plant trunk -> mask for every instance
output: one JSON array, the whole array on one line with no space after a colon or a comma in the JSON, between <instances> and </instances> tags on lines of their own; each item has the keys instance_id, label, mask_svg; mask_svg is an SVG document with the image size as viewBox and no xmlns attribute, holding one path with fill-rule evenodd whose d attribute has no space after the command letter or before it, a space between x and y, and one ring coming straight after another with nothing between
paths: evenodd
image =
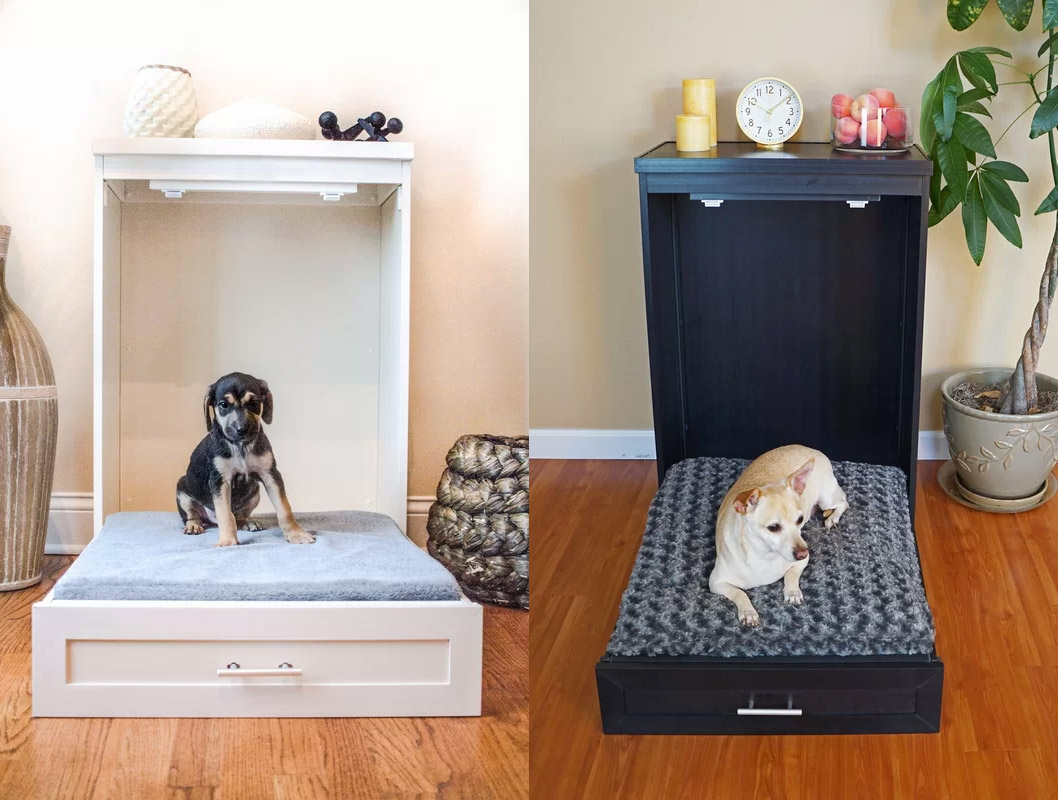
<instances>
[{"instance_id":1,"label":"plant trunk","mask_svg":"<svg viewBox=\"0 0 1058 800\"><path fill-rule=\"evenodd\" d=\"M1038 409L1038 395L1036 377L1040 350L1046 335L1050 306L1058 286L1058 221L1056 227L1040 284L1038 301L1033 312L1031 325L1024 336L1022 351L1014 371L1004 389L1000 412L1008 414L1020 414L1035 413Z\"/></svg>"}]
</instances>

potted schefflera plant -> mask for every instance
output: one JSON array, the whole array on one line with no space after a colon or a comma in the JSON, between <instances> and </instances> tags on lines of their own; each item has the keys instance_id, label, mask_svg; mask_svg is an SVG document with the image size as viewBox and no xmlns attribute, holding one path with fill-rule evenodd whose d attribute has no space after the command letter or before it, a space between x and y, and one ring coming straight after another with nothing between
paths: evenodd
<instances>
[{"instance_id":1,"label":"potted schefflera plant","mask_svg":"<svg viewBox=\"0 0 1058 800\"><path fill-rule=\"evenodd\" d=\"M1055 84L1055 63L1058 44L1058 0L1042 0L1043 40L1037 54L1040 59L1029 72L1015 64L1011 53L996 47L975 47L955 53L924 89L920 125L921 142L934 163L930 192L929 226L936 225L960 207L967 246L975 264L983 260L989 224L1017 248L1023 246L1019 225L1020 205L1009 183L1029 181L1025 171L1011 162L999 160L995 148L1021 118L1031 114L1028 137L1046 139L1049 149L1049 190L1034 214L1048 216L1055 230L1044 262L1038 295L1015 368L974 370L951 375L942 385L945 432L962 493L982 507L1030 508L1044 496L1049 474L1058 459L1058 380L1038 372L1039 359L1058 282L1058 168L1054 131L1058 123L1058 88ZM1027 107L1003 131L995 143L980 117L992 117L985 102L995 97L1002 86L1004 92L1024 90ZM989 0L947 0L947 18L952 27L961 32L975 22ZM996 0L1003 17L1018 32L1029 26L1034 0ZM997 78L996 67L1002 68L1002 83Z\"/></svg>"}]
</instances>

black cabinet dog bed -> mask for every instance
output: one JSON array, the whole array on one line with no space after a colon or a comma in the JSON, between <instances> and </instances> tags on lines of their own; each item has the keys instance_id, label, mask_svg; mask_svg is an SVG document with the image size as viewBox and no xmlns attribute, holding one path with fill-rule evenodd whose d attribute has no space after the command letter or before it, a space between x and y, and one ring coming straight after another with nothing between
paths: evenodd
<instances>
[{"instance_id":1,"label":"black cabinet dog bed","mask_svg":"<svg viewBox=\"0 0 1058 800\"><path fill-rule=\"evenodd\" d=\"M668 142L635 160L639 175L651 381L660 488L609 646L596 668L603 728L606 733L890 733L938 731L943 679L913 531L917 447L926 225L930 163L918 149L899 155L861 157L837 153L825 144L789 143L781 153L757 151L752 144L725 143L706 154L678 154ZM731 603L707 590L714 554L716 509L743 466L765 450L793 442L820 449L830 457L851 505L835 529L825 532L817 516L805 529L813 558L802 579L805 606L784 605L781 583L749 591L763 626L743 630Z\"/></svg>"},{"instance_id":2,"label":"black cabinet dog bed","mask_svg":"<svg viewBox=\"0 0 1058 800\"><path fill-rule=\"evenodd\" d=\"M833 463L835 476L848 497L849 508L837 526L827 532L818 513L806 525L803 532L812 556L801 581L805 605L795 606L784 603L781 581L747 591L763 622L757 629L740 624L731 601L708 590L708 577L715 560L715 527L717 510L724 495L749 462L741 459L700 458L685 460L671 468L652 503L643 539L607 652L610 656L713 656L717 657L927 655L933 651L934 627L925 594L909 515L904 475L898 468L845 462Z\"/></svg>"}]
</instances>

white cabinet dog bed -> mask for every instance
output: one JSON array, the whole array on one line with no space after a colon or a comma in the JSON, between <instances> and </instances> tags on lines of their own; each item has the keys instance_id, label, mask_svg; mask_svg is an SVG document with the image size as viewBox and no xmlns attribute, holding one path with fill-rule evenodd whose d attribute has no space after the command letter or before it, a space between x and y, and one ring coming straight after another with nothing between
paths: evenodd
<instances>
[{"instance_id":1,"label":"white cabinet dog bed","mask_svg":"<svg viewBox=\"0 0 1058 800\"><path fill-rule=\"evenodd\" d=\"M449 573L406 539L411 144L160 139L123 139L97 143L94 268L94 502L96 537L53 590L33 608L33 706L34 716L225 717L439 716L480 714L482 609L462 596ZM268 432L303 527L321 532L314 545L289 545L276 529L239 533L240 547L214 549L216 528L198 536L183 536L175 508L175 483L202 434L202 394L215 377L238 368L268 380L276 399L275 422ZM252 516L270 525L265 504ZM337 506L359 511L322 513Z\"/></svg>"}]
</instances>

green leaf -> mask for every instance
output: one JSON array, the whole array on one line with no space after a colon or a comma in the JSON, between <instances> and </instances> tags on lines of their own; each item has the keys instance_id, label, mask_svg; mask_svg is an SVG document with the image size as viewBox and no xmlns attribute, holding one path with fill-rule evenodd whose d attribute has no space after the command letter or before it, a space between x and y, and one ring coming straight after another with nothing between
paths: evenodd
<instances>
[{"instance_id":1,"label":"green leaf","mask_svg":"<svg viewBox=\"0 0 1058 800\"><path fill-rule=\"evenodd\" d=\"M985 247L987 227L987 220L980 185L975 177L968 183L962 205L962 218L967 245L971 255L976 264L980 266L983 256Z\"/></svg>"},{"instance_id":2,"label":"green leaf","mask_svg":"<svg viewBox=\"0 0 1058 800\"><path fill-rule=\"evenodd\" d=\"M998 202L1015 216L1020 216L1020 205L1015 195L1006 182L994 172L983 170L978 174L983 186L994 198Z\"/></svg>"},{"instance_id":3,"label":"green leaf","mask_svg":"<svg viewBox=\"0 0 1058 800\"><path fill-rule=\"evenodd\" d=\"M956 117L953 129L954 138L957 138L962 145L980 154L994 158L996 154L990 135L981 123L969 114L959 113Z\"/></svg>"},{"instance_id":4,"label":"green leaf","mask_svg":"<svg viewBox=\"0 0 1058 800\"><path fill-rule=\"evenodd\" d=\"M967 104L976 101L993 98L995 93L986 88L977 88L975 87L964 92L958 96L957 101L958 105Z\"/></svg>"},{"instance_id":5,"label":"green leaf","mask_svg":"<svg viewBox=\"0 0 1058 800\"><path fill-rule=\"evenodd\" d=\"M957 31L965 30L976 21L987 4L988 0L947 0L947 18L952 28Z\"/></svg>"},{"instance_id":6,"label":"green leaf","mask_svg":"<svg viewBox=\"0 0 1058 800\"><path fill-rule=\"evenodd\" d=\"M1005 19L1011 27L1018 31L1024 30L1027 26L1030 19L1033 8L1033 0L997 0L999 6Z\"/></svg>"},{"instance_id":7,"label":"green leaf","mask_svg":"<svg viewBox=\"0 0 1058 800\"><path fill-rule=\"evenodd\" d=\"M1037 109L1033 117L1030 129L1030 138L1036 138L1058 126L1058 87L1054 87L1049 93Z\"/></svg>"},{"instance_id":8,"label":"green leaf","mask_svg":"<svg viewBox=\"0 0 1058 800\"><path fill-rule=\"evenodd\" d=\"M939 95L940 73L924 87L921 103L922 115L920 122L920 138L923 149L928 155L933 153L933 143L936 136L936 129L932 120L935 102Z\"/></svg>"},{"instance_id":9,"label":"green leaf","mask_svg":"<svg viewBox=\"0 0 1058 800\"><path fill-rule=\"evenodd\" d=\"M1058 26L1058 0L1043 0L1042 28L1045 30Z\"/></svg>"},{"instance_id":10,"label":"green leaf","mask_svg":"<svg viewBox=\"0 0 1058 800\"><path fill-rule=\"evenodd\" d=\"M1017 248L1022 248L1022 238L1016 217L1012 211L1003 205L995 194L994 187L988 180L979 178L975 183L979 184L986 216L1006 239Z\"/></svg>"},{"instance_id":11,"label":"green leaf","mask_svg":"<svg viewBox=\"0 0 1058 800\"><path fill-rule=\"evenodd\" d=\"M937 161L935 154L932 158L933 167L930 180L929 197L931 205L935 206L939 203L939 199L941 190L942 175L938 161Z\"/></svg>"},{"instance_id":12,"label":"green leaf","mask_svg":"<svg viewBox=\"0 0 1058 800\"><path fill-rule=\"evenodd\" d=\"M1011 162L1001 161L992 161L984 164L981 168L987 171L994 172L1007 181L1028 182L1029 179L1026 173L1019 167Z\"/></svg>"},{"instance_id":13,"label":"green leaf","mask_svg":"<svg viewBox=\"0 0 1058 800\"><path fill-rule=\"evenodd\" d=\"M930 208L928 215L928 226L932 227L937 224L945 218L959 205L960 201L952 190L950 186L946 186L941 190L938 203Z\"/></svg>"},{"instance_id":14,"label":"green leaf","mask_svg":"<svg viewBox=\"0 0 1058 800\"><path fill-rule=\"evenodd\" d=\"M1036 215L1052 212L1058 210L1058 185L1052 189L1034 213Z\"/></svg>"},{"instance_id":15,"label":"green leaf","mask_svg":"<svg viewBox=\"0 0 1058 800\"><path fill-rule=\"evenodd\" d=\"M938 132L946 142L951 136L955 118L958 95L962 94L963 88L954 56L946 66L942 74L942 93L941 104L943 115L943 128L937 128Z\"/></svg>"},{"instance_id":16,"label":"green leaf","mask_svg":"<svg viewBox=\"0 0 1058 800\"><path fill-rule=\"evenodd\" d=\"M966 190L968 179L968 169L964 151L958 140L953 139L946 142L942 140L936 141L936 155L944 178L961 199Z\"/></svg>"},{"instance_id":17,"label":"green leaf","mask_svg":"<svg viewBox=\"0 0 1058 800\"><path fill-rule=\"evenodd\" d=\"M983 115L991 118L991 115L985 106L978 102L972 102L966 104L957 106L957 112L960 112Z\"/></svg>"},{"instance_id":18,"label":"green leaf","mask_svg":"<svg viewBox=\"0 0 1058 800\"><path fill-rule=\"evenodd\" d=\"M994 67L986 54L964 51L959 54L959 62L963 73L971 84L978 89L990 88L993 93L999 91Z\"/></svg>"},{"instance_id":19,"label":"green leaf","mask_svg":"<svg viewBox=\"0 0 1058 800\"><path fill-rule=\"evenodd\" d=\"M966 52L976 52L994 55L1000 55L1009 59L1013 58L1010 52L995 47L985 46L980 46L978 47L968 48Z\"/></svg>"},{"instance_id":20,"label":"green leaf","mask_svg":"<svg viewBox=\"0 0 1058 800\"><path fill-rule=\"evenodd\" d=\"M1046 50L1054 48L1056 42L1058 42L1058 31L1049 36L1040 47L1037 53L1038 56L1042 56ZM1046 4L1045 9L1046 11Z\"/></svg>"},{"instance_id":21,"label":"green leaf","mask_svg":"<svg viewBox=\"0 0 1058 800\"><path fill-rule=\"evenodd\" d=\"M972 150L964 148L964 154L966 158L967 162L970 167L976 167L977 163L977 154L972 151Z\"/></svg>"}]
</instances>

